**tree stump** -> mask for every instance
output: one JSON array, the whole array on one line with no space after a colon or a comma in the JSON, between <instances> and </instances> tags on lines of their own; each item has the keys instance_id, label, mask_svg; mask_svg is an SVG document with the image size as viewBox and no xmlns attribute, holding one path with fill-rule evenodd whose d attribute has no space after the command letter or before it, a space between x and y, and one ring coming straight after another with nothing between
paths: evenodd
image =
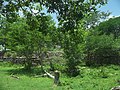
<instances>
[{"instance_id":1,"label":"tree stump","mask_svg":"<svg viewBox=\"0 0 120 90\"><path fill-rule=\"evenodd\" d=\"M54 75L51 74L46 71L44 71L48 76L54 80L54 84L56 85L60 85L60 78L59 80L60 76L60 72L56 70L55 72L54 70Z\"/></svg>"},{"instance_id":2,"label":"tree stump","mask_svg":"<svg viewBox=\"0 0 120 90\"><path fill-rule=\"evenodd\" d=\"M60 84L60 80L59 79L60 75L59 71L56 70L54 73L54 83L55 85L59 85Z\"/></svg>"}]
</instances>

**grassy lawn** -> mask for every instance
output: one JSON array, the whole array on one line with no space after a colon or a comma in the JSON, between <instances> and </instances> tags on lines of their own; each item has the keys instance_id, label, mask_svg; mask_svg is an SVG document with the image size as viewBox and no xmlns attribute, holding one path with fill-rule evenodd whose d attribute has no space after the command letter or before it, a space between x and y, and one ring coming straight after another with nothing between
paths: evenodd
<instances>
[{"instance_id":1,"label":"grassy lawn","mask_svg":"<svg viewBox=\"0 0 120 90\"><path fill-rule=\"evenodd\" d=\"M119 86L120 84L120 82L117 81L120 80L120 66L115 66L113 65L105 67L94 68L84 67L80 67L81 69L81 75L78 76L74 78L69 78L62 74L61 75L61 79L60 77L61 82L61 86L55 86L52 79L45 77L41 77L39 74L39 77L35 77L39 70L33 71L30 73L25 72L20 68L23 68L18 66L4 65L0 64L0 90L111 90L109 89L115 86ZM12 77L13 75L17 77ZM18 77L20 78L15 78Z\"/></svg>"}]
</instances>

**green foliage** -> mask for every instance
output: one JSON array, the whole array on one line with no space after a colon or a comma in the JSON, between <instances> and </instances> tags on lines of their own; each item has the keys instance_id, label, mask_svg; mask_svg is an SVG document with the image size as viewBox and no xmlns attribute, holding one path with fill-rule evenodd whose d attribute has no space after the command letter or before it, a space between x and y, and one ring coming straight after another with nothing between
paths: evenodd
<instances>
[{"instance_id":1,"label":"green foliage","mask_svg":"<svg viewBox=\"0 0 120 90\"><path fill-rule=\"evenodd\" d=\"M0 66L3 67L10 67L8 68L13 67L15 67L10 63L12 62L0 62Z\"/></svg>"},{"instance_id":2,"label":"green foliage","mask_svg":"<svg viewBox=\"0 0 120 90\"><path fill-rule=\"evenodd\" d=\"M98 75L103 78L108 78L109 76L108 70L104 67L101 67L99 72Z\"/></svg>"},{"instance_id":3,"label":"green foliage","mask_svg":"<svg viewBox=\"0 0 120 90\"><path fill-rule=\"evenodd\" d=\"M31 18L35 20L36 20L36 25L37 25L39 26L34 26L34 24L30 24L27 22L32 22L25 18L18 18L16 22L12 23L9 23L6 21L7 24L3 25L2 28L4 28L0 30L1 32L6 33L1 36L2 38L1 40L5 38L6 39L5 44L4 46L8 49L17 53L17 56L22 56L26 58L26 60L25 67L30 68L31 68L32 63L31 60L32 56L33 58L33 54L38 53L36 54L40 56L42 53L43 53L47 51L51 46L54 46L53 42L52 44L52 39L54 38L50 37L54 34L53 32L51 33L52 30L49 29L51 29L55 30L54 22L53 22L49 16L43 17L43 18L47 18L42 21L40 21L40 18L42 18L42 17L38 18L35 18L38 16L34 17L36 16L32 17ZM41 29L41 24L43 27ZM42 22L44 22L46 23L42 23ZM42 24L43 24L45 25L43 26ZM38 57L40 58L42 57Z\"/></svg>"},{"instance_id":4,"label":"green foliage","mask_svg":"<svg viewBox=\"0 0 120 90\"><path fill-rule=\"evenodd\" d=\"M112 18L104 22L100 23L98 27L95 29L98 30L100 35L104 34L108 35L113 34L114 36L114 38L118 38L120 35L120 17L115 17L117 18Z\"/></svg>"},{"instance_id":5,"label":"green foliage","mask_svg":"<svg viewBox=\"0 0 120 90\"><path fill-rule=\"evenodd\" d=\"M83 39L81 31L80 33L81 30L76 31L78 30L74 31L74 33L68 32L64 33L63 36L62 42L62 46L64 50L65 55L64 56L66 59L66 64L67 68L66 66L66 71L69 76L77 76L79 73L79 71L77 67L79 64L81 59L81 55L79 54L81 54L79 48L78 50L79 46L79 45L82 41Z\"/></svg>"},{"instance_id":6,"label":"green foliage","mask_svg":"<svg viewBox=\"0 0 120 90\"><path fill-rule=\"evenodd\" d=\"M100 24L100 22L102 22L106 20L110 14L110 12L105 12L98 11L94 12L91 12L89 16L88 18L88 16L83 19L84 23L83 27L88 29L93 28L94 28Z\"/></svg>"},{"instance_id":7,"label":"green foliage","mask_svg":"<svg viewBox=\"0 0 120 90\"><path fill-rule=\"evenodd\" d=\"M108 20L101 23L96 27L94 27L96 28L90 31L91 35L87 37L86 42L86 64L91 66L94 65L113 64L120 64L120 58L119 60L120 55L119 50L120 46L119 48L119 17L115 18L113 18Z\"/></svg>"},{"instance_id":8,"label":"green foliage","mask_svg":"<svg viewBox=\"0 0 120 90\"><path fill-rule=\"evenodd\" d=\"M27 89L32 90L36 89L35 90L43 89L41 90L66 90L70 89L77 90L106 90L110 89L115 86L117 86L120 84L116 81L118 81L120 77L120 66L111 65L106 67L103 66L98 68L80 67L81 69L81 73L83 73L83 77L79 76L73 78L69 78L65 76L63 76L60 78L61 84L61 86L57 86L53 85L53 80L49 78L43 77L40 76L40 72L37 72L40 70L36 70L34 67L34 70L30 72L26 72L19 67L15 68L17 67L2 66L0 63L0 77L3 77L1 78L0 79L0 88L3 90L22 90ZM102 71L106 73L107 73L108 77L105 78L101 77L103 75L100 75L101 71L101 69L104 70L106 71ZM19 77L19 79L12 77L13 75L17 77ZM4 65L6 65L5 63ZM118 70L115 70L116 69Z\"/></svg>"},{"instance_id":9,"label":"green foliage","mask_svg":"<svg viewBox=\"0 0 120 90\"><path fill-rule=\"evenodd\" d=\"M92 11L96 11L96 7L99 6L103 5L108 1L106 0L99 0L95 1L91 0L85 1L87 0L68 0L62 1L64 0L54 1L50 1L46 0L42 1L37 0L29 1L31 0L23 1L14 1L16 0L9 1L5 0L5 1L2 0L1 3L1 14L7 18L7 21L12 22L16 21L16 19L19 15L18 12L21 11L22 11L25 16L31 17L31 15L42 15L46 14L42 12L42 8L40 7L45 6L43 7L47 8L47 12L50 13L58 13L57 16L58 14L58 19L61 23L59 24L63 25L65 29L63 29L67 31L69 30L73 30L76 26L77 28L78 21L81 20L88 12L88 14ZM32 25L32 23L35 25L36 22L34 23L32 22L31 23ZM33 19L32 21L35 21L37 21ZM8 4L3 4L6 3ZM34 12L35 11L37 12Z\"/></svg>"},{"instance_id":10,"label":"green foliage","mask_svg":"<svg viewBox=\"0 0 120 90\"><path fill-rule=\"evenodd\" d=\"M6 53L5 51L4 57L9 58L9 57L14 58L18 57L17 56L17 53L12 51L7 51Z\"/></svg>"},{"instance_id":11,"label":"green foliage","mask_svg":"<svg viewBox=\"0 0 120 90\"><path fill-rule=\"evenodd\" d=\"M102 35L100 36L89 36L86 41L86 50L87 48L86 52L86 56L87 54L86 59L86 64L91 66L94 65L101 65L108 64L106 65L111 64L118 64L120 63L119 56L120 56L119 53L119 49L118 47L114 47L115 42L113 37L111 34L110 36L106 35Z\"/></svg>"},{"instance_id":12,"label":"green foliage","mask_svg":"<svg viewBox=\"0 0 120 90\"><path fill-rule=\"evenodd\" d=\"M21 0L15 1L16 0L9 1L5 0L5 1L2 0L1 5L2 5L1 10L1 15L7 19L5 20L9 22L8 28L6 25L7 33L6 37L7 41L5 46L13 51L17 52L18 55L26 57L26 65L29 69L31 67L32 61L31 63L31 58L34 53L37 53L40 60L42 60L42 54L44 53L52 47L53 49L54 45L56 45L60 46L63 48L65 55L64 55L67 61L66 66L67 66L66 70L69 76L77 76L79 73L78 66L82 57L82 53L85 51L82 51L83 47L84 35L81 29L79 26L80 21L91 14L91 11L96 11L96 7L100 6L106 3L107 0L95 0L97 1L91 0L42 0L36 0L30 1L32 0L22 1ZM57 13L57 18L59 22L59 27L60 27L57 32L56 30L54 24L50 17L46 16L44 12L42 12L42 7L46 8L48 13ZM20 16L19 14L20 10L25 18L24 20L19 20L18 17ZM79 44L83 43L82 44L82 45Z\"/></svg>"}]
</instances>

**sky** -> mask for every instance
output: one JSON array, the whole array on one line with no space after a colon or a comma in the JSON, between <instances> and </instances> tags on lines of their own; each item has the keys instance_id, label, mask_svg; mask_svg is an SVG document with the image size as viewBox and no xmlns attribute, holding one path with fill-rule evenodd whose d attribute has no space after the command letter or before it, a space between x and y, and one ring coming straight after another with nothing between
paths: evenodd
<instances>
[{"instance_id":1,"label":"sky","mask_svg":"<svg viewBox=\"0 0 120 90\"><path fill-rule=\"evenodd\" d=\"M105 11L107 11L111 12L111 16L110 14L111 18L113 16L120 16L120 0L108 0L108 3L100 8L99 10L107 12Z\"/></svg>"}]
</instances>

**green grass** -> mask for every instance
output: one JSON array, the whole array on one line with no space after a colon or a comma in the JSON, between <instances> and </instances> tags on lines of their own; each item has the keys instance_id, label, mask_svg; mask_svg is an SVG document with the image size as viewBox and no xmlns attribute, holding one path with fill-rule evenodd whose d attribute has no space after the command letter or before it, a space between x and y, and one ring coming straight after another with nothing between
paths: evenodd
<instances>
[{"instance_id":1,"label":"green grass","mask_svg":"<svg viewBox=\"0 0 120 90\"><path fill-rule=\"evenodd\" d=\"M120 66L115 66L113 65L104 67L94 68L84 67L80 67L81 70L80 75L74 78L70 78L66 76L63 75L65 74L61 74L61 79L60 77L61 82L61 86L56 86L53 84L53 80L49 78L45 77L42 77L38 74L40 74L39 69L34 69L34 70L30 72L24 71L21 66L11 66L11 64L4 64L4 65L0 63L0 90L109 90L113 87L115 86L119 86L120 84L120 83L117 82L117 80L120 80ZM19 79L12 77L12 75L19 77ZM40 77L35 77L36 75Z\"/></svg>"}]
</instances>

